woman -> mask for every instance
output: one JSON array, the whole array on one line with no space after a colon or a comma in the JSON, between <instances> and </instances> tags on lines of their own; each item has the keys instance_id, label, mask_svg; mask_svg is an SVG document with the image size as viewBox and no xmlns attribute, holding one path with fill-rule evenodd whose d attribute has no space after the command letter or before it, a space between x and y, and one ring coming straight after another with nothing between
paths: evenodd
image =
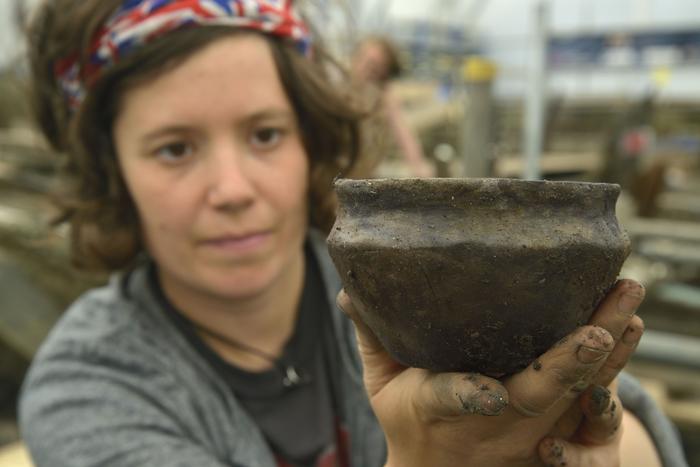
<instances>
[{"instance_id":1,"label":"woman","mask_svg":"<svg viewBox=\"0 0 700 467\"><path fill-rule=\"evenodd\" d=\"M633 416L623 417L616 392L606 391L638 341L642 325L633 315L643 289L633 282L620 283L598 310L593 322L603 327L584 327L542 357L540 369L529 368L501 382L478 375L437 374L397 367L358 320L359 354L351 324L333 305L340 286L325 250L323 235L332 217L330 182L339 172L350 170L359 155L359 113L326 77L325 54L287 1L143 0L46 0L33 22L30 48L40 124L52 145L67 156L68 180L63 203L77 263L116 272L108 286L85 293L64 315L38 353L24 385L20 406L21 430L37 466L366 466L539 465L556 460L574 465L613 465L631 441L653 466L658 456L646 431ZM675 445L656 436L656 448L665 456L676 456ZM356 314L343 293L337 299L351 317ZM650 423L654 414L639 412Z\"/></svg>"},{"instance_id":2,"label":"woman","mask_svg":"<svg viewBox=\"0 0 700 467\"><path fill-rule=\"evenodd\" d=\"M387 38L379 36L369 36L359 43L353 54L351 65L352 78L368 95L376 95L379 114L372 122L371 134L375 134L372 143L373 153L380 157L368 162L369 169L374 169L391 150L389 146L395 145L411 175L419 177L431 177L435 175L435 168L425 157L420 141L414 131L406 121L401 105L391 86L391 81L399 77L402 69L398 52L393 44Z\"/></svg>"}]
</instances>

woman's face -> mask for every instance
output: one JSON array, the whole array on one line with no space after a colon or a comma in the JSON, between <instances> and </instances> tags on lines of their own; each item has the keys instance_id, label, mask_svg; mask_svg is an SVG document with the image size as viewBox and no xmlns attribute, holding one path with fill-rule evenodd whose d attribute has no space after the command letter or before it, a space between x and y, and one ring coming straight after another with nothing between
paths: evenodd
<instances>
[{"instance_id":1,"label":"woman's face","mask_svg":"<svg viewBox=\"0 0 700 467\"><path fill-rule=\"evenodd\" d=\"M173 69L126 92L113 128L113 134L119 162L127 185L137 207L147 248L158 265L164 288L193 296L228 300L252 298L269 290L302 260L302 247L307 225L308 162L294 112L280 82L270 49L263 38L247 34L220 39L204 48Z\"/></svg>"},{"instance_id":2,"label":"woman's face","mask_svg":"<svg viewBox=\"0 0 700 467\"><path fill-rule=\"evenodd\" d=\"M382 45L373 41L367 41L361 45L359 49L353 58L352 69L354 77L363 82L379 83L385 81L389 72L388 67L386 53Z\"/></svg>"}]
</instances>

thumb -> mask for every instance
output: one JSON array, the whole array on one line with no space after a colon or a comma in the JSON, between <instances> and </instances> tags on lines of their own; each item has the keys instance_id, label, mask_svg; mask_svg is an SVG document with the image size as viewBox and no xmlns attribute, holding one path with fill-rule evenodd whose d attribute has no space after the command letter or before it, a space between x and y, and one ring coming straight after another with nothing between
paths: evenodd
<instances>
[{"instance_id":1,"label":"thumb","mask_svg":"<svg viewBox=\"0 0 700 467\"><path fill-rule=\"evenodd\" d=\"M359 353L362 360L365 385L370 397L374 396L390 381L398 374L406 368L394 360L386 351L377 337L362 319L347 293L344 289L339 292L336 301L338 307L354 322Z\"/></svg>"},{"instance_id":2,"label":"thumb","mask_svg":"<svg viewBox=\"0 0 700 467\"><path fill-rule=\"evenodd\" d=\"M500 415L508 405L508 395L507 391L500 381L477 373L427 373L421 388L416 404L422 414L427 420L442 419L447 419L469 415L476 415L493 416Z\"/></svg>"}]
</instances>

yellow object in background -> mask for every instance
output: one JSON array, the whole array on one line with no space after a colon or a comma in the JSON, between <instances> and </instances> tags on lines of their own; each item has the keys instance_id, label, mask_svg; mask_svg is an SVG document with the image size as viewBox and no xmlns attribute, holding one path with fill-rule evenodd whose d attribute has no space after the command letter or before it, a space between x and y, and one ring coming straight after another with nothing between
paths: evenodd
<instances>
[{"instance_id":1,"label":"yellow object in background","mask_svg":"<svg viewBox=\"0 0 700 467\"><path fill-rule=\"evenodd\" d=\"M495 64L489 60L478 56L472 56L465 59L463 67L463 76L466 82L488 82L493 80L497 73L497 68Z\"/></svg>"},{"instance_id":2,"label":"yellow object in background","mask_svg":"<svg viewBox=\"0 0 700 467\"><path fill-rule=\"evenodd\" d=\"M655 85L659 88L663 88L668 85L672 77L672 70L668 67L658 67L652 70L652 79Z\"/></svg>"}]
</instances>

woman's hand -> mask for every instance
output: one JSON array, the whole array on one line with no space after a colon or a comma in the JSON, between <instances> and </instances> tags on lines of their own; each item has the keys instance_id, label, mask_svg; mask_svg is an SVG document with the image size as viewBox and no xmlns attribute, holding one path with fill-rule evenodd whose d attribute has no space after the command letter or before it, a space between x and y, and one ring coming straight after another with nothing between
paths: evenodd
<instances>
[{"instance_id":1,"label":"woman's hand","mask_svg":"<svg viewBox=\"0 0 700 467\"><path fill-rule=\"evenodd\" d=\"M661 462L649 435L639 421L630 413L625 411L615 391L616 385L612 384L612 391L597 385L591 386L579 400L584 417L574 436L567 440L560 438L546 437L539 445L540 457L547 466L588 467L608 467L612 466L633 467L661 467Z\"/></svg>"},{"instance_id":2,"label":"woman's hand","mask_svg":"<svg viewBox=\"0 0 700 467\"><path fill-rule=\"evenodd\" d=\"M604 303L592 316L590 323L607 329L616 341L615 347L601 369L595 377L594 382L581 396L577 405L573 405L559 421L556 429L539 446L539 454L546 465L574 467L583 466L592 467L601 466L660 467L661 463L649 436L641 424L632 414L625 411L617 394L616 377L632 356L642 336L644 329L643 321L632 314L626 327L622 329L624 315L637 307L644 295L644 290L638 284L623 280L616 289L626 289L629 297L619 298L617 309L621 316L609 313Z\"/></svg>"},{"instance_id":3,"label":"woman's hand","mask_svg":"<svg viewBox=\"0 0 700 467\"><path fill-rule=\"evenodd\" d=\"M355 322L360 353L363 360L365 384L374 410L385 432L389 451L388 466L461 466L465 465L514 466L542 466L541 455L544 460L551 458L552 446L562 446L562 452L572 452L574 444L562 445L564 441L574 443L581 427L594 433L608 429L584 416L587 412L575 403L591 384L606 386L612 381L631 354L638 339L632 344L623 344L621 337L629 327L629 335L641 335L641 322L633 315L643 296L643 289L634 281L621 281L608 295L594 315L590 325L579 328L556 344L526 369L501 381L478 374L445 373L437 374L421 369L403 367L391 359L368 327L362 322L348 296L342 291L337 302ZM609 457L618 451L616 437L606 438L604 445L614 445L599 456ZM588 449L600 449L597 443ZM582 449L588 445L575 444Z\"/></svg>"},{"instance_id":4,"label":"woman's hand","mask_svg":"<svg viewBox=\"0 0 700 467\"><path fill-rule=\"evenodd\" d=\"M539 443L539 452L542 460L549 466L567 466L571 467L584 466L599 466L603 467L620 465L620 441L622 436L621 425L623 417L623 410L618 397L605 387L597 385L589 387L579 400L583 416L575 434L568 440L548 437Z\"/></svg>"}]
</instances>

